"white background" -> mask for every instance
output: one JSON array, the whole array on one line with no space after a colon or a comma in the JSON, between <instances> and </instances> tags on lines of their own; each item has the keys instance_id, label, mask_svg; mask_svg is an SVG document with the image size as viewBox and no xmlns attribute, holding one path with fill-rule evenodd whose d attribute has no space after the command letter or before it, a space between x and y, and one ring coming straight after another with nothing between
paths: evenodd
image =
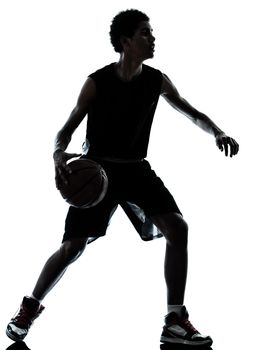
<instances>
[{"instance_id":1,"label":"white background","mask_svg":"<svg viewBox=\"0 0 262 350\"><path fill-rule=\"evenodd\" d=\"M13 342L5 336L6 324L19 306L23 295L30 294L45 261L59 246L62 237L67 205L55 189L52 155L54 137L69 115L87 75L99 68L118 59L109 41L109 26L115 14L128 8L137 8L147 13L150 18L156 40L155 59L145 62L167 73L182 95L195 107L205 113L240 144L240 153L234 159L226 158L217 148L213 139L160 99L152 131L148 158L176 199L190 228L188 283L185 302L189 310L192 323L201 331L213 335L215 350L251 349L260 343L261 326L259 322L261 313L261 238L261 128L261 18L260 1L245 1L177 0L156 2L148 1L88 1L74 0L16 1L1 1L0 15L1 49L0 81L1 111L1 193L1 252L0 345L3 350ZM31 330L25 341L31 350L67 349L158 349L160 334L166 309L165 285L163 275L164 240L143 243L120 209L115 214L106 236L88 246L84 255L72 265L63 279L44 301L46 309ZM68 150L79 153L85 134L85 120L75 134Z\"/></svg>"}]
</instances>

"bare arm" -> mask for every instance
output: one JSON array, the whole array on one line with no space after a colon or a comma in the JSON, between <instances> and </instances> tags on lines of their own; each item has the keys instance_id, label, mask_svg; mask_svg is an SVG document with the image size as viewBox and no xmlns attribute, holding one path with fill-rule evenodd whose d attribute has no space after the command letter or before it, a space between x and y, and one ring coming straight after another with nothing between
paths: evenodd
<instances>
[{"instance_id":1,"label":"bare arm","mask_svg":"<svg viewBox=\"0 0 262 350\"><path fill-rule=\"evenodd\" d=\"M161 94L170 105L177 110L189 118L193 122L202 129L207 132L215 136L217 145L221 151L225 150L225 155L228 156L228 145L231 151L230 154L231 157L236 154L237 154L239 147L236 141L232 138L227 136L209 117L202 113L197 110L192 106L181 96L176 88L169 78L163 73L163 78Z\"/></svg>"},{"instance_id":2,"label":"bare arm","mask_svg":"<svg viewBox=\"0 0 262 350\"><path fill-rule=\"evenodd\" d=\"M61 129L57 134L55 141L55 145L54 152L61 150L61 151L65 151L71 140L71 138L74 132L86 115L88 111L90 104L95 97L95 84L91 78L88 78L83 86L79 96L75 107L72 111L68 119L64 125Z\"/></svg>"},{"instance_id":3,"label":"bare arm","mask_svg":"<svg viewBox=\"0 0 262 350\"><path fill-rule=\"evenodd\" d=\"M54 158L56 173L56 183L58 188L61 180L66 183L67 182L66 177L67 173L71 171L70 170L66 163L71 158L79 156L81 154L69 153L65 152L71 140L72 136L74 132L80 124L88 112L89 107L92 102L95 98L96 90L94 81L89 77L84 84L82 88L76 104L64 126L60 129L56 136L55 141L53 157Z\"/></svg>"}]
</instances>

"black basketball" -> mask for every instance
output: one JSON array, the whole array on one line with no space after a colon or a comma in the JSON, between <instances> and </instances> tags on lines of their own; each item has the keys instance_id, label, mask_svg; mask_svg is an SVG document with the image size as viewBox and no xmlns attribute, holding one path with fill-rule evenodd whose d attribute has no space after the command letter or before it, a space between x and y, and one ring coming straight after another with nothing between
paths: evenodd
<instances>
[{"instance_id":1,"label":"black basketball","mask_svg":"<svg viewBox=\"0 0 262 350\"><path fill-rule=\"evenodd\" d=\"M82 208L88 208L97 205L104 197L106 193L108 186L108 180L105 172L101 165L89 159L78 159L71 162L67 165L71 168L72 173L67 176L68 184L62 184L59 188L61 194L64 199L71 205L75 207Z\"/></svg>"}]
</instances>

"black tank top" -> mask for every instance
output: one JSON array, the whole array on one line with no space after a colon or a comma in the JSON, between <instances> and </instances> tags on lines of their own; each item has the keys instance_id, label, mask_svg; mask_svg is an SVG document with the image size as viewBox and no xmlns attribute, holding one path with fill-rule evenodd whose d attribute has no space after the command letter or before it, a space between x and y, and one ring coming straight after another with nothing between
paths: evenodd
<instances>
[{"instance_id":1,"label":"black tank top","mask_svg":"<svg viewBox=\"0 0 262 350\"><path fill-rule=\"evenodd\" d=\"M143 64L141 73L131 81L125 82L118 77L115 68L115 64L113 63L93 73L89 76L94 80L96 87L96 98L93 102L88 112L87 131L86 138L89 145L89 150L88 154L91 156L127 159L141 159L146 157L151 127L156 107L160 96L162 80L162 73L158 70Z\"/></svg>"}]
</instances>

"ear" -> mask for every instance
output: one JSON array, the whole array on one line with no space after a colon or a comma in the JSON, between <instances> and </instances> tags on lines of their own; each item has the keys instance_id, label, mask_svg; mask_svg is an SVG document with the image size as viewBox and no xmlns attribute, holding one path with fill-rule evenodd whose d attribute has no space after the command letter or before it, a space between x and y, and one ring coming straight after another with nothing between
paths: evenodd
<instances>
[{"instance_id":1,"label":"ear","mask_svg":"<svg viewBox=\"0 0 262 350\"><path fill-rule=\"evenodd\" d=\"M130 42L131 38L129 38L123 35L121 35L120 38L120 42L123 48L123 49L128 46L128 47L130 46Z\"/></svg>"}]
</instances>

